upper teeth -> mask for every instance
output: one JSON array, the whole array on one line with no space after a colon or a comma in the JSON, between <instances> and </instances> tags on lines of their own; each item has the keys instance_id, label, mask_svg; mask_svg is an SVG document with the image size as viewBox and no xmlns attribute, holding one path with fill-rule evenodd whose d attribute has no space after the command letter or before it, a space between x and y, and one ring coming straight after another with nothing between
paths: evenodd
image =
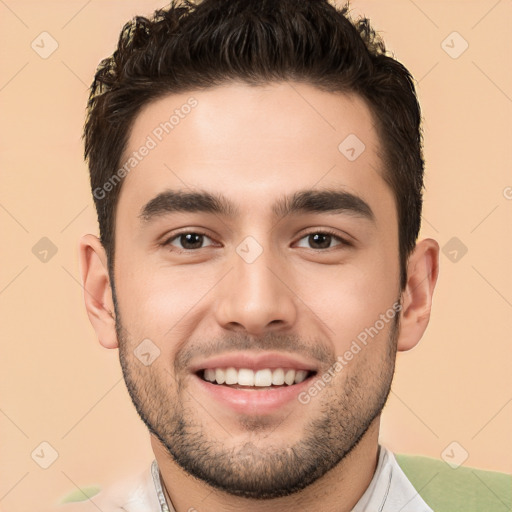
<instances>
[{"instance_id":1,"label":"upper teeth","mask_svg":"<svg viewBox=\"0 0 512 512\"><path fill-rule=\"evenodd\" d=\"M245 368L237 369L233 367L227 368L209 368L204 370L204 376L205 380L219 384L254 386L264 387L274 385L280 385L285 384L290 385L304 381L308 373L304 370L285 369L281 368L275 369L262 369L255 371Z\"/></svg>"}]
</instances>

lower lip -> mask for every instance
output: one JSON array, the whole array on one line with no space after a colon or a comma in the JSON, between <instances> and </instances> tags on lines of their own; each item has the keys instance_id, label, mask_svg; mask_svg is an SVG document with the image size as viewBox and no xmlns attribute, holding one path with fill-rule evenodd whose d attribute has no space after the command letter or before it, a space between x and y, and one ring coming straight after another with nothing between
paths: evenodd
<instances>
[{"instance_id":1,"label":"lower lip","mask_svg":"<svg viewBox=\"0 0 512 512\"><path fill-rule=\"evenodd\" d=\"M311 380L314 376L308 378L300 383L289 386L284 386L268 389L258 389L258 386L251 389L238 389L223 385L213 384L204 380L195 374L194 377L201 389L208 395L225 406L229 407L236 412L242 414L256 414L260 415L273 413L294 400L298 402L298 395L310 385Z\"/></svg>"}]
</instances>

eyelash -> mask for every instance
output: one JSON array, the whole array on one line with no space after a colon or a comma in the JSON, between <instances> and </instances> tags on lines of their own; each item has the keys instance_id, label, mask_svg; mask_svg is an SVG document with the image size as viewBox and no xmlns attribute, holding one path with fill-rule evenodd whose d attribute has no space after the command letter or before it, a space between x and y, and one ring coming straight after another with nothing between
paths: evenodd
<instances>
[{"instance_id":1,"label":"eyelash","mask_svg":"<svg viewBox=\"0 0 512 512\"><path fill-rule=\"evenodd\" d=\"M191 253L206 248L202 247L198 249L180 249L171 245L172 242L181 236L187 234L194 234L203 236L213 240L207 233L199 230L186 230L174 234L163 242L162 246L169 248L172 247L171 251L182 253ZM330 235L340 243L333 247L329 247L325 249L314 249L310 248L310 250L318 252L325 252L334 249L334 247L341 246L349 247L354 245L334 232L328 229L323 229L321 230L313 230L302 235L299 241L313 234L317 234Z\"/></svg>"}]
</instances>

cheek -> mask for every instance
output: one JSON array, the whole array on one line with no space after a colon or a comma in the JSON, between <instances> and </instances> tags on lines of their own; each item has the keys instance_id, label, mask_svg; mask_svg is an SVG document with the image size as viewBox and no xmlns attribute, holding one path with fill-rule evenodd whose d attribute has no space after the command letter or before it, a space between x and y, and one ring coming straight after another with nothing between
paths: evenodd
<instances>
[{"instance_id":1,"label":"cheek","mask_svg":"<svg viewBox=\"0 0 512 512\"><path fill-rule=\"evenodd\" d=\"M392 307L398 296L399 285L398 278L398 262L376 257L371 257L366 262L361 260L350 264L338 266L310 267L309 272L306 268L301 269L301 279L298 283L299 295L312 312L329 328L330 336L334 339L342 341L349 341L361 331L374 324L379 317Z\"/></svg>"},{"instance_id":2,"label":"cheek","mask_svg":"<svg viewBox=\"0 0 512 512\"><path fill-rule=\"evenodd\" d=\"M156 264L152 266L147 263L137 268L133 260L127 264L119 264L116 270L116 287L120 312L124 323L128 329L139 336L154 338L158 340L166 340L180 333L189 332L192 319L203 306L204 298L213 287L218 279L215 273L208 271L200 272L192 266L186 266L171 268Z\"/></svg>"}]
</instances>

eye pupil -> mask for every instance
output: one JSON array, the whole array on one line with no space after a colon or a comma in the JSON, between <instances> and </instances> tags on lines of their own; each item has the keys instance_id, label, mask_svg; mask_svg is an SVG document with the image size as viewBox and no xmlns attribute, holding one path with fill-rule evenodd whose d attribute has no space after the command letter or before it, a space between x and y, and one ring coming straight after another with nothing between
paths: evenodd
<instances>
[{"instance_id":1,"label":"eye pupil","mask_svg":"<svg viewBox=\"0 0 512 512\"><path fill-rule=\"evenodd\" d=\"M203 240L203 235L196 233L187 233L181 235L180 240L181 243L184 248L187 249L201 248ZM192 245L192 247L189 246Z\"/></svg>"},{"instance_id":2,"label":"eye pupil","mask_svg":"<svg viewBox=\"0 0 512 512\"><path fill-rule=\"evenodd\" d=\"M317 248L329 248L331 240L331 235L322 233L314 233L309 236L310 242L310 243L320 245L320 247L314 247Z\"/></svg>"}]
</instances>

